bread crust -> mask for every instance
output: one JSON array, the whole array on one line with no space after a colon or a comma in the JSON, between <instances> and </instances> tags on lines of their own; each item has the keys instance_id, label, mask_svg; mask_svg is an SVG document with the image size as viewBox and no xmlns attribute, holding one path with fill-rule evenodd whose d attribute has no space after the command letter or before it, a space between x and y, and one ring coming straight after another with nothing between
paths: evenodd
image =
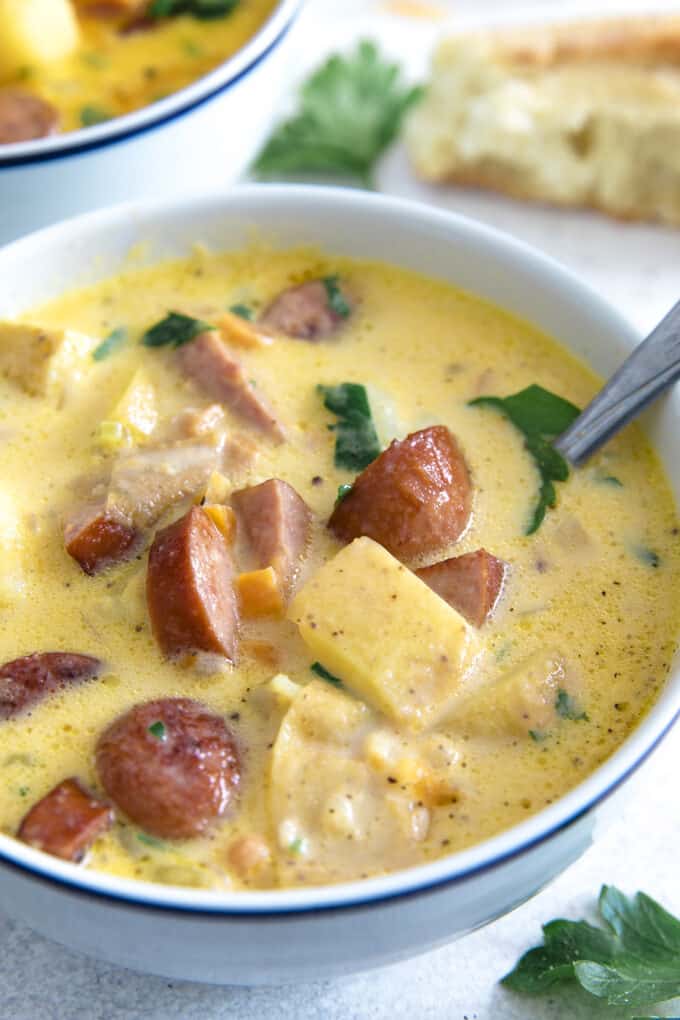
<instances>
[{"instance_id":1,"label":"bread crust","mask_svg":"<svg viewBox=\"0 0 680 1020\"><path fill-rule=\"evenodd\" d=\"M492 45L493 56L499 61L512 66L540 69L573 63L600 61L624 61L640 65L680 65L680 15L637 16L564 22L541 26L494 30L484 33L474 33L478 37L486 37Z\"/></svg>"}]
</instances>

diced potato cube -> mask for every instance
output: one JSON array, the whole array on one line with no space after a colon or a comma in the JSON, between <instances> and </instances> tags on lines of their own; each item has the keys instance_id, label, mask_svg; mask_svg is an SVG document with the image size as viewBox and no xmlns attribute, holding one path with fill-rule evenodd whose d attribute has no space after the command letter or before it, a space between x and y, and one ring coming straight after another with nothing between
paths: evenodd
<instances>
[{"instance_id":1,"label":"diced potato cube","mask_svg":"<svg viewBox=\"0 0 680 1020\"><path fill-rule=\"evenodd\" d=\"M343 680L349 688L397 722L418 730L434 724L453 707L475 655L478 642L466 620L381 546L365 536L354 541L320 569L296 596L289 609L288 617L298 624L303 640L326 669Z\"/></svg>"},{"instance_id":2,"label":"diced potato cube","mask_svg":"<svg viewBox=\"0 0 680 1020\"><path fill-rule=\"evenodd\" d=\"M224 313L220 318L218 324L222 338L228 345L249 348L257 348L267 346L273 343L273 339L259 331L250 323L241 317L232 313Z\"/></svg>"},{"instance_id":3,"label":"diced potato cube","mask_svg":"<svg viewBox=\"0 0 680 1020\"><path fill-rule=\"evenodd\" d=\"M71 330L49 330L36 326L10 322L0 322L0 374L16 383L30 395L61 397L67 387L78 383L91 365L91 352L97 344L97 340Z\"/></svg>"},{"instance_id":4,"label":"diced potato cube","mask_svg":"<svg viewBox=\"0 0 680 1020\"><path fill-rule=\"evenodd\" d=\"M136 371L122 396L109 416L109 420L119 422L124 428L128 430L135 441L143 440L152 434L158 421L158 412L155 389L144 370L140 368Z\"/></svg>"},{"instance_id":5,"label":"diced potato cube","mask_svg":"<svg viewBox=\"0 0 680 1020\"><path fill-rule=\"evenodd\" d=\"M24 68L44 64L69 56L79 44L79 32L78 23L70 0L0 0L0 79L11 77Z\"/></svg>"},{"instance_id":6,"label":"diced potato cube","mask_svg":"<svg viewBox=\"0 0 680 1020\"><path fill-rule=\"evenodd\" d=\"M244 617L257 617L274 614L281 615L285 607L285 603L276 572L272 566L262 569L240 574L236 580L236 586L239 597L241 612Z\"/></svg>"},{"instance_id":7,"label":"diced potato cube","mask_svg":"<svg viewBox=\"0 0 680 1020\"><path fill-rule=\"evenodd\" d=\"M213 521L229 545L233 544L236 532L236 515L232 508L219 504L205 504L203 508Z\"/></svg>"},{"instance_id":8,"label":"diced potato cube","mask_svg":"<svg viewBox=\"0 0 680 1020\"><path fill-rule=\"evenodd\" d=\"M497 737L538 735L545 735L558 721L556 705L559 690L565 688L566 671L563 658L557 652L542 650L531 656L495 683L482 689L463 704L451 719L459 728L471 734Z\"/></svg>"},{"instance_id":9,"label":"diced potato cube","mask_svg":"<svg viewBox=\"0 0 680 1020\"><path fill-rule=\"evenodd\" d=\"M225 475L216 470L210 474L202 497L206 504L221 504L225 503L229 496L231 488L231 484Z\"/></svg>"}]
</instances>

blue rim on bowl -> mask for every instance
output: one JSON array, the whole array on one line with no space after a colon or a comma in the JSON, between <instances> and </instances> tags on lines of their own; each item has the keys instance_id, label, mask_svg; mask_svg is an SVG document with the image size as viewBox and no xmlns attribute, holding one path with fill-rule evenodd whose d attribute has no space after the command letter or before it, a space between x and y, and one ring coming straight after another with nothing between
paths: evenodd
<instances>
[{"instance_id":1,"label":"blue rim on bowl","mask_svg":"<svg viewBox=\"0 0 680 1020\"><path fill-rule=\"evenodd\" d=\"M0 833L0 867L10 868L30 879L63 887L66 893L102 899L118 907L192 915L209 919L294 919L306 914L368 909L377 904L425 895L487 873L543 844L572 827L612 794L651 754L680 716L680 678L676 675L620 748L579 784L527 820L475 846L423 865L381 876L330 886L248 893L195 890L117 878L54 859ZM587 304L592 325L604 324L607 331L630 347L640 340L635 330L600 295L559 264L520 241L486 225L415 202L346 189L283 185L259 185L236 188L226 193L150 203L131 203L88 214L38 232L0 249L0 279L5 259L15 266L72 242L71 232L84 243L96 239L98 245L121 224L134 224L134 234L161 226L172 234L172 215L194 223L237 211L241 220L249 215L249 203L264 217L283 208L292 217L297 204L310 218L323 211L345 219L348 231L356 219L378 215L386 228L408 221L408 237L415 242L435 238L483 253L501 271L513 265L549 300L561 295L572 308ZM671 400L676 413L680 395L669 394L664 400Z\"/></svg>"},{"instance_id":2,"label":"blue rim on bowl","mask_svg":"<svg viewBox=\"0 0 680 1020\"><path fill-rule=\"evenodd\" d=\"M275 50L291 28L303 0L280 0L273 13L257 32L232 56L216 68L189 85L166 97L131 113L120 116L102 124L47 138L11 144L0 147L0 170L38 164L81 154L126 141L136 136L158 128L185 115L209 102L232 87L253 70Z\"/></svg>"}]
</instances>

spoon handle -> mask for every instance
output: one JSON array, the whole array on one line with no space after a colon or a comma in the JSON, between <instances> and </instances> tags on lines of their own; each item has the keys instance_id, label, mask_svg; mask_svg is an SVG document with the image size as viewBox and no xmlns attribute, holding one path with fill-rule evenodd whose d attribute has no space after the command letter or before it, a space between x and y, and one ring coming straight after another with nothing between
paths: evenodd
<instances>
[{"instance_id":1,"label":"spoon handle","mask_svg":"<svg viewBox=\"0 0 680 1020\"><path fill-rule=\"evenodd\" d=\"M582 463L680 377L680 302L678 302L644 341L639 344L602 389L573 423L552 445L575 466Z\"/></svg>"}]
</instances>

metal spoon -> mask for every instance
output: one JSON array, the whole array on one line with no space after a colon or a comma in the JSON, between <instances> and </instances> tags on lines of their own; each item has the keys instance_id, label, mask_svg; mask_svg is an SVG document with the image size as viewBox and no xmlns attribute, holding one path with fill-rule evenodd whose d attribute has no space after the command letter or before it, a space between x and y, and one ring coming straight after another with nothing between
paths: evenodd
<instances>
[{"instance_id":1,"label":"metal spoon","mask_svg":"<svg viewBox=\"0 0 680 1020\"><path fill-rule=\"evenodd\" d=\"M571 464L578 465L586 460L680 377L680 302L678 302L644 341L640 343L568 429L552 444Z\"/></svg>"}]
</instances>

